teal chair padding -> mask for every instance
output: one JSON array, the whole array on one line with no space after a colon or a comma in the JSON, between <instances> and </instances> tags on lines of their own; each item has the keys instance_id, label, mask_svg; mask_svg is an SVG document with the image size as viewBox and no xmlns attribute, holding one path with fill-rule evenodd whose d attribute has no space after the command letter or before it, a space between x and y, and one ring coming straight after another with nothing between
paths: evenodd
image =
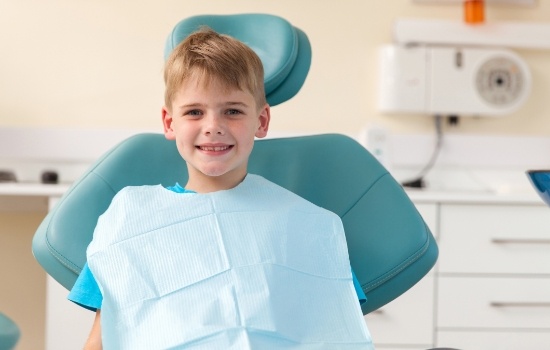
<instances>
[{"instance_id":1,"label":"teal chair padding","mask_svg":"<svg viewBox=\"0 0 550 350\"><path fill-rule=\"evenodd\" d=\"M21 335L19 327L15 324L16 323L4 314L0 312L0 350L10 350L14 349Z\"/></svg>"},{"instance_id":2,"label":"teal chair padding","mask_svg":"<svg viewBox=\"0 0 550 350\"><path fill-rule=\"evenodd\" d=\"M435 240L415 207L399 184L367 150L351 138L335 134L257 140L249 162L249 172L260 175L337 214L342 218L346 232L351 264L368 299L362 308L365 314L382 306L402 294L422 278L436 262L438 251ZM139 134L124 141L102 157L74 184L49 213L39 227L33 239L33 250L35 257L51 276L68 289L72 287L86 260L85 252L98 218L107 208L115 194L125 186L161 184L167 186L177 183L185 184L187 179L186 167L173 142L166 140L162 134ZM295 57L294 62L299 62L300 69L286 67L288 60L279 60L277 72L286 71L291 77L275 79L281 81L274 91L282 91L277 96L293 97L297 90L294 80L301 75L301 85L307 74L303 61L309 66L311 51L298 49L297 55L306 54L306 58ZM206 24L222 33L224 29L216 26L220 21L229 27L245 25L249 21L261 23L270 15L225 16L209 16L193 18L193 28L200 24ZM231 33L252 47L255 41L271 41L272 27L268 26L261 36L258 32L263 29L231 31ZM283 20L282 32L288 33L288 40L282 40L275 34L277 45L305 45L301 40L295 40L296 29ZM185 36L176 31L168 39L168 50ZM292 48L282 48L285 57L292 57ZM302 40L308 40L304 34Z\"/></svg>"}]
</instances>

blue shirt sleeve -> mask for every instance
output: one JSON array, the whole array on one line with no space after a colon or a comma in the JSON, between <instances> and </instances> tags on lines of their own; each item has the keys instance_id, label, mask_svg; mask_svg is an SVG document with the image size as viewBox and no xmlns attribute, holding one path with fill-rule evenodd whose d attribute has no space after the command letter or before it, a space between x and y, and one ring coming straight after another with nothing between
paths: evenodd
<instances>
[{"instance_id":1,"label":"blue shirt sleeve","mask_svg":"<svg viewBox=\"0 0 550 350\"><path fill-rule=\"evenodd\" d=\"M86 262L78 278L68 296L68 299L85 308L94 311L101 308L103 297L98 285Z\"/></svg>"},{"instance_id":2,"label":"blue shirt sleeve","mask_svg":"<svg viewBox=\"0 0 550 350\"><path fill-rule=\"evenodd\" d=\"M365 294L361 287L361 286L353 270L352 268L352 270L353 282L355 289L360 305L364 304L365 303L367 299Z\"/></svg>"}]
</instances>

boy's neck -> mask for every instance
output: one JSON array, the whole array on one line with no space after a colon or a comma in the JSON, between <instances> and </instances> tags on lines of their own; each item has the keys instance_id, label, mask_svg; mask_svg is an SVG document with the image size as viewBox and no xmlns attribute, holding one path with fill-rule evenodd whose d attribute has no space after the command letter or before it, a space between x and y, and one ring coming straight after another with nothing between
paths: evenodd
<instances>
[{"instance_id":1,"label":"boy's neck","mask_svg":"<svg viewBox=\"0 0 550 350\"><path fill-rule=\"evenodd\" d=\"M190 178L185 186L185 190L191 190L197 193L209 193L219 191L228 190L233 188L237 186L245 179L247 174L245 172L244 176L240 176L237 178L233 178L228 176L208 177L209 176L203 177L198 181L194 179Z\"/></svg>"}]
</instances>

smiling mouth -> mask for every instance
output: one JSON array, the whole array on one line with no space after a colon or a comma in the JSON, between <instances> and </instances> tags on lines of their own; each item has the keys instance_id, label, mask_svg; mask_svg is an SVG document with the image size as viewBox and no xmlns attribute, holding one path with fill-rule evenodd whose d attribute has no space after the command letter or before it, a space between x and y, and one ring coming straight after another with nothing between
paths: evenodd
<instances>
[{"instance_id":1,"label":"smiling mouth","mask_svg":"<svg viewBox=\"0 0 550 350\"><path fill-rule=\"evenodd\" d=\"M228 145L226 146L195 146L199 149L204 151L219 152L227 150L233 147L234 146Z\"/></svg>"}]
</instances>

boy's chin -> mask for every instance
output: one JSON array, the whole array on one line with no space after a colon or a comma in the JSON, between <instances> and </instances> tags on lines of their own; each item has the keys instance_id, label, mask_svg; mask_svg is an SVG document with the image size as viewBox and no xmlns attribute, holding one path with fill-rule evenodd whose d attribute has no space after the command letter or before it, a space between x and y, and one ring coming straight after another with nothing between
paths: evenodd
<instances>
[{"instance_id":1,"label":"boy's chin","mask_svg":"<svg viewBox=\"0 0 550 350\"><path fill-rule=\"evenodd\" d=\"M245 177L247 172L246 169L230 169L226 167L204 167L199 170L205 180L209 179L210 180L218 182L240 182Z\"/></svg>"}]
</instances>

